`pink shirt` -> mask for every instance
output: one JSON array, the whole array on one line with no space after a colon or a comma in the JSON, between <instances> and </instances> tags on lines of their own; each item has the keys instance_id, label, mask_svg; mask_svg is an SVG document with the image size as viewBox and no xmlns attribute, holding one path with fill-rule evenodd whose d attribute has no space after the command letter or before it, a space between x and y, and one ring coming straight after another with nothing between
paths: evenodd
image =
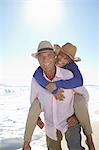
<instances>
[{"instance_id":1,"label":"pink shirt","mask_svg":"<svg viewBox=\"0 0 99 150\"><path fill-rule=\"evenodd\" d=\"M85 98L86 102L88 101L89 97L87 90L82 86L83 87L79 87L72 89L64 89L64 94L65 98L64 101L62 101L56 100L54 96L38 84L34 78L32 78L31 87L31 91L30 100L31 104L35 99L37 96L41 104L41 108L44 113L45 124L45 128L47 136L51 138L52 139L57 140L56 133L56 129L58 129L63 133L65 133L66 132L68 128L68 123L67 125L66 119L71 116L74 112L73 106L74 94L76 92L82 94ZM57 67L56 72L56 74L53 80L50 81L53 82L59 80L66 80L72 78L73 76L72 72L68 70ZM44 75L46 77L47 81L49 79Z\"/></svg>"}]
</instances>

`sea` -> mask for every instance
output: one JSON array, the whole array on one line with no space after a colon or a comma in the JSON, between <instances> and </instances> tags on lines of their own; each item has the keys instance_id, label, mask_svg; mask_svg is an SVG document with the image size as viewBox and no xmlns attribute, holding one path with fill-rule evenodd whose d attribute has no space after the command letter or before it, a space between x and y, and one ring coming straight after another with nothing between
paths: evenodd
<instances>
[{"instance_id":1,"label":"sea","mask_svg":"<svg viewBox=\"0 0 99 150\"><path fill-rule=\"evenodd\" d=\"M28 86L15 86L5 85L1 84L0 87L0 150L22 150L23 140L25 127L26 121L27 116L30 105L30 100L29 102L30 96L30 87ZM88 106L91 120L91 122L94 122L99 121L99 115L97 112L99 109L99 86L93 85L88 85L84 86L86 87L89 93L90 97ZM31 144L33 148L33 150L47 150L46 146L45 129L40 129L37 125L36 128L32 137L32 141ZM41 113L41 116L43 120L43 113Z\"/></svg>"}]
</instances>

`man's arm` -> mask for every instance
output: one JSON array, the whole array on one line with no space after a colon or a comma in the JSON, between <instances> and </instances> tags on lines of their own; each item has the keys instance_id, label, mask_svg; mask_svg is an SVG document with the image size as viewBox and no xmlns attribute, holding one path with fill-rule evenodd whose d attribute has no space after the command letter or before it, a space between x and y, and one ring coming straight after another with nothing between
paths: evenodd
<instances>
[{"instance_id":1,"label":"man's arm","mask_svg":"<svg viewBox=\"0 0 99 150\"><path fill-rule=\"evenodd\" d=\"M36 78L32 78L31 84L30 95L30 104L32 104L32 103L38 96L39 86L36 80L34 79Z\"/></svg>"},{"instance_id":2,"label":"man's arm","mask_svg":"<svg viewBox=\"0 0 99 150\"><path fill-rule=\"evenodd\" d=\"M37 124L41 130L44 126L44 124L41 118L42 117L38 117Z\"/></svg>"}]
</instances>

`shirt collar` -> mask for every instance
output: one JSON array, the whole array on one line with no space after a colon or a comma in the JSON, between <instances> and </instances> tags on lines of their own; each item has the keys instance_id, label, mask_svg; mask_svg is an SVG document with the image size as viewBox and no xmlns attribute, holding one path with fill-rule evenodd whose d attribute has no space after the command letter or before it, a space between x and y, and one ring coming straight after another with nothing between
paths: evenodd
<instances>
[{"instance_id":1,"label":"shirt collar","mask_svg":"<svg viewBox=\"0 0 99 150\"><path fill-rule=\"evenodd\" d=\"M62 77L62 71L61 73L62 68L56 66L56 75L55 76L59 78L60 77Z\"/></svg>"},{"instance_id":2,"label":"shirt collar","mask_svg":"<svg viewBox=\"0 0 99 150\"><path fill-rule=\"evenodd\" d=\"M49 81L53 81L55 78L61 78L62 76L61 68L56 66L56 73L54 78L53 79L53 80L49 80L44 73L43 71L43 74L44 78Z\"/></svg>"}]
</instances>

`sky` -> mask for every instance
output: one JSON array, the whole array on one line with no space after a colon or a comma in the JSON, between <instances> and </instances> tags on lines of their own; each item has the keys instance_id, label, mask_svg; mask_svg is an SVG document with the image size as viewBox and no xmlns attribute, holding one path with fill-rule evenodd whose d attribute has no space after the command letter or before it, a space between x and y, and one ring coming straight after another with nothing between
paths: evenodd
<instances>
[{"instance_id":1,"label":"sky","mask_svg":"<svg viewBox=\"0 0 99 150\"><path fill-rule=\"evenodd\" d=\"M39 0L0 0L0 84L16 85L30 85L31 79L33 74L35 70L39 65L37 60L31 56L31 52L36 52L39 42L43 40L47 40L54 44L58 44L61 46L68 42L69 42L77 46L77 51L76 56L80 57L82 61L77 63L82 74L84 79L84 84L91 85L99 85L99 26L99 1L97 0Z\"/></svg>"}]
</instances>

